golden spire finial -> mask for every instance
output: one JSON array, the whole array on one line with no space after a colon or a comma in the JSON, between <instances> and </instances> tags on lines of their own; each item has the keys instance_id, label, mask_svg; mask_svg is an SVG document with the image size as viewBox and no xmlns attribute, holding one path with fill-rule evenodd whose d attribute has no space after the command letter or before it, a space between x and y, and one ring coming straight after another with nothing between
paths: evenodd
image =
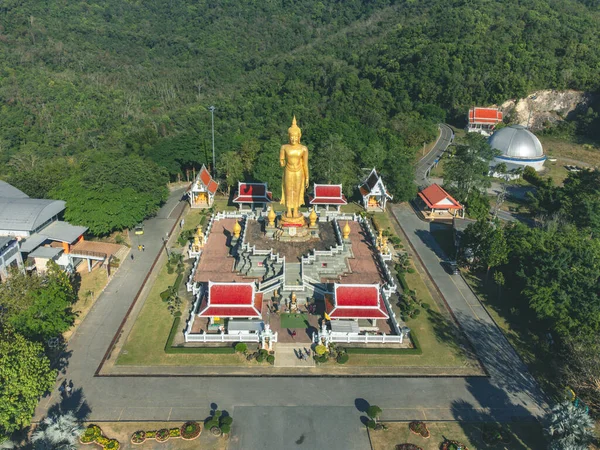
<instances>
[{"instance_id":1,"label":"golden spire finial","mask_svg":"<svg viewBox=\"0 0 600 450\"><path fill-rule=\"evenodd\" d=\"M314 208L313 208L309 216L310 226L313 227L314 227L318 218Z\"/></svg>"},{"instance_id":2,"label":"golden spire finial","mask_svg":"<svg viewBox=\"0 0 600 450\"><path fill-rule=\"evenodd\" d=\"M233 228L233 233L235 238L239 238L241 231L242 228L237 219Z\"/></svg>"},{"instance_id":3,"label":"golden spire finial","mask_svg":"<svg viewBox=\"0 0 600 450\"><path fill-rule=\"evenodd\" d=\"M351 231L348 221L346 221L346 223L342 231L343 237L344 239L348 239Z\"/></svg>"},{"instance_id":4,"label":"golden spire finial","mask_svg":"<svg viewBox=\"0 0 600 450\"><path fill-rule=\"evenodd\" d=\"M296 118L294 114L291 127L288 130L288 135L294 134L301 135L301 130L297 125Z\"/></svg>"},{"instance_id":5,"label":"golden spire finial","mask_svg":"<svg viewBox=\"0 0 600 450\"><path fill-rule=\"evenodd\" d=\"M269 222L269 226L273 227L276 217L276 215L274 211L272 206L271 206L267 217Z\"/></svg>"}]
</instances>

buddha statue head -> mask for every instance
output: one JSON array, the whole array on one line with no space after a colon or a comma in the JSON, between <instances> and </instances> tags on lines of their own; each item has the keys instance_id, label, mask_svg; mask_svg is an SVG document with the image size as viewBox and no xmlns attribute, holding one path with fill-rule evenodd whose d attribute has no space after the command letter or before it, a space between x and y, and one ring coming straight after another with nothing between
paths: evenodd
<instances>
[{"instance_id":1,"label":"buddha statue head","mask_svg":"<svg viewBox=\"0 0 600 450\"><path fill-rule=\"evenodd\" d=\"M294 145L300 143L301 133L301 129L297 126L296 119L295 115L294 114L291 127L288 130L288 134L290 142L290 144Z\"/></svg>"}]
</instances>

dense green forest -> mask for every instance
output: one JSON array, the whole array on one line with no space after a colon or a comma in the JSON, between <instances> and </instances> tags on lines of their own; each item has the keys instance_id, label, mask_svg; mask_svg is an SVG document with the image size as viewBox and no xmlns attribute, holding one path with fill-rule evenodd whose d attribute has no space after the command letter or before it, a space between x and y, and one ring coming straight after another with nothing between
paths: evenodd
<instances>
[{"instance_id":1,"label":"dense green forest","mask_svg":"<svg viewBox=\"0 0 600 450\"><path fill-rule=\"evenodd\" d=\"M221 177L230 182L237 177L268 179L277 193L278 178L272 175L279 145L284 142L292 114L296 114L311 155L313 181L344 183L350 195L363 168L377 166L384 173L396 198L402 201L414 194L412 161L416 150L436 136L436 123L445 119L460 125L468 107L523 96L535 88L570 88L597 91L600 85L600 12L595 2L546 0L366 1L187 1L58 1L8 0L0 3L0 175L32 195L58 194L70 199L68 188L87 189L76 181L78 168L99 153L107 153L116 161L134 154L160 165L171 179L211 161L209 105L215 105L216 146ZM152 205L142 211L151 213L156 208ZM39 180L40 187L26 180Z\"/></svg>"}]
</instances>

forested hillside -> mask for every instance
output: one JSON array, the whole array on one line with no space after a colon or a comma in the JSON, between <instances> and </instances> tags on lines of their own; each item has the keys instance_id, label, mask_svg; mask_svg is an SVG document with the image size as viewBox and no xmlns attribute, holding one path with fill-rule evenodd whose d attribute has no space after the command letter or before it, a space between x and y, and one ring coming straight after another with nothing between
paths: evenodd
<instances>
[{"instance_id":1,"label":"forested hillside","mask_svg":"<svg viewBox=\"0 0 600 450\"><path fill-rule=\"evenodd\" d=\"M596 3L571 0L484 0L324 1L156 0L136 1L106 0L102 2L11 0L0 3L0 174L31 194L36 184L45 186L40 193L66 196L69 186L82 186L69 178L94 163L98 151L117 161L133 153L151 162L144 172L159 164L171 178L210 160L210 105L215 105L216 148L221 176L231 180L239 177L267 179L277 193L278 171L276 157L292 115L296 114L310 150L314 181L344 183L350 195L361 167L381 167L397 199L408 198L413 192L411 164L416 150L436 135L436 123L442 120L461 121L469 105L499 102L541 88L598 90L600 85L600 12Z\"/></svg>"}]
</instances>

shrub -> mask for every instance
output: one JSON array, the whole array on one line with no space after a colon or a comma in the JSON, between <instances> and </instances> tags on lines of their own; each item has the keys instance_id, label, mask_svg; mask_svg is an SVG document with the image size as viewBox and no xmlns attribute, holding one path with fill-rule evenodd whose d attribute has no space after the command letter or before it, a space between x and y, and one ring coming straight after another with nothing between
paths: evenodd
<instances>
[{"instance_id":1,"label":"shrub","mask_svg":"<svg viewBox=\"0 0 600 450\"><path fill-rule=\"evenodd\" d=\"M269 364L274 365L275 358L274 355L268 355L266 359Z\"/></svg>"},{"instance_id":2,"label":"shrub","mask_svg":"<svg viewBox=\"0 0 600 450\"><path fill-rule=\"evenodd\" d=\"M258 354L257 358L256 356L256 360L258 363L262 363L265 359L265 358L262 354Z\"/></svg>"},{"instance_id":3,"label":"shrub","mask_svg":"<svg viewBox=\"0 0 600 450\"><path fill-rule=\"evenodd\" d=\"M341 352L336 359L337 363L340 364L345 364L349 359L349 357L347 353L345 352Z\"/></svg>"},{"instance_id":4,"label":"shrub","mask_svg":"<svg viewBox=\"0 0 600 450\"><path fill-rule=\"evenodd\" d=\"M408 273L413 274L415 273L415 269L413 267L409 267L407 270Z\"/></svg>"},{"instance_id":5,"label":"shrub","mask_svg":"<svg viewBox=\"0 0 600 450\"><path fill-rule=\"evenodd\" d=\"M327 349L325 346L320 344L315 347L315 353L320 356L324 355L326 353Z\"/></svg>"},{"instance_id":6,"label":"shrub","mask_svg":"<svg viewBox=\"0 0 600 450\"><path fill-rule=\"evenodd\" d=\"M317 363L324 363L328 361L328 359L327 355L316 355L315 354L314 359Z\"/></svg>"},{"instance_id":7,"label":"shrub","mask_svg":"<svg viewBox=\"0 0 600 450\"><path fill-rule=\"evenodd\" d=\"M421 312L422 311L418 308L415 308L412 313L411 316L415 316L415 317L419 315Z\"/></svg>"},{"instance_id":8,"label":"shrub","mask_svg":"<svg viewBox=\"0 0 600 450\"><path fill-rule=\"evenodd\" d=\"M169 439L170 435L170 433L168 429L164 428L164 429L157 430L155 439L160 442L163 442Z\"/></svg>"},{"instance_id":9,"label":"shrub","mask_svg":"<svg viewBox=\"0 0 600 450\"><path fill-rule=\"evenodd\" d=\"M400 444L396 445L395 449L398 450L423 450L422 448L414 444L408 443L402 443L404 444Z\"/></svg>"},{"instance_id":10,"label":"shrub","mask_svg":"<svg viewBox=\"0 0 600 450\"><path fill-rule=\"evenodd\" d=\"M423 302L422 301L421 306L423 309L428 310L430 309L430 305L427 303Z\"/></svg>"},{"instance_id":11,"label":"shrub","mask_svg":"<svg viewBox=\"0 0 600 450\"><path fill-rule=\"evenodd\" d=\"M180 437L181 435L180 429L178 428L171 428L170 430L169 428L169 433L170 437Z\"/></svg>"},{"instance_id":12,"label":"shrub","mask_svg":"<svg viewBox=\"0 0 600 450\"><path fill-rule=\"evenodd\" d=\"M451 440L445 440L440 447L440 450L468 450L468 448L463 444L457 441Z\"/></svg>"},{"instance_id":13,"label":"shrub","mask_svg":"<svg viewBox=\"0 0 600 450\"><path fill-rule=\"evenodd\" d=\"M225 424L220 427L222 433L224 434L228 434L230 432L231 426L227 424Z\"/></svg>"},{"instance_id":14,"label":"shrub","mask_svg":"<svg viewBox=\"0 0 600 450\"><path fill-rule=\"evenodd\" d=\"M182 438L187 439L194 439L199 436L201 432L201 428L199 423L194 421L190 421L183 424L180 429L180 434Z\"/></svg>"},{"instance_id":15,"label":"shrub","mask_svg":"<svg viewBox=\"0 0 600 450\"><path fill-rule=\"evenodd\" d=\"M418 434L425 438L427 438L431 435L425 423L421 421L414 421L409 423L409 427L410 431L416 434Z\"/></svg>"},{"instance_id":16,"label":"shrub","mask_svg":"<svg viewBox=\"0 0 600 450\"><path fill-rule=\"evenodd\" d=\"M260 349L259 351L259 355L265 358L267 357L269 352L267 351L269 350L264 349Z\"/></svg>"},{"instance_id":17,"label":"shrub","mask_svg":"<svg viewBox=\"0 0 600 450\"><path fill-rule=\"evenodd\" d=\"M90 424L86 429L80 439L82 443L89 443L94 442L97 438L101 436L102 433L100 428L96 425L92 424Z\"/></svg>"},{"instance_id":18,"label":"shrub","mask_svg":"<svg viewBox=\"0 0 600 450\"><path fill-rule=\"evenodd\" d=\"M145 441L146 439L146 435L145 431L141 430L139 430L132 434L131 440L133 444L134 443L139 444Z\"/></svg>"},{"instance_id":19,"label":"shrub","mask_svg":"<svg viewBox=\"0 0 600 450\"><path fill-rule=\"evenodd\" d=\"M109 450L119 450L120 448L120 442L115 439L110 439L104 446L103 448Z\"/></svg>"},{"instance_id":20,"label":"shrub","mask_svg":"<svg viewBox=\"0 0 600 450\"><path fill-rule=\"evenodd\" d=\"M230 416L223 416L220 420L221 427L223 425L231 425L233 421L233 418Z\"/></svg>"},{"instance_id":21,"label":"shrub","mask_svg":"<svg viewBox=\"0 0 600 450\"><path fill-rule=\"evenodd\" d=\"M235 344L235 351L239 353L246 353L247 351L247 344L242 342Z\"/></svg>"},{"instance_id":22,"label":"shrub","mask_svg":"<svg viewBox=\"0 0 600 450\"><path fill-rule=\"evenodd\" d=\"M401 244L401 240L398 236L394 235L390 237L390 240L394 246L400 246Z\"/></svg>"}]
</instances>

